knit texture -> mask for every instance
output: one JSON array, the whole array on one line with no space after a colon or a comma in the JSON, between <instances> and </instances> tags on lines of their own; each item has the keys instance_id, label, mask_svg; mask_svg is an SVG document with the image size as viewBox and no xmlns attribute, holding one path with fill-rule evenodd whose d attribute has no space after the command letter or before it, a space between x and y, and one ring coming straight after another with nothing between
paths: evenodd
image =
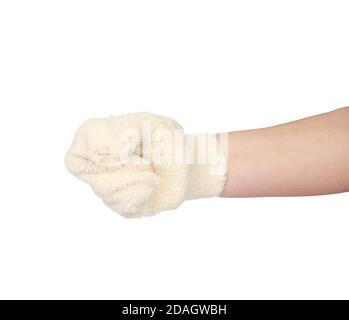
<instances>
[{"instance_id":1,"label":"knit texture","mask_svg":"<svg viewBox=\"0 0 349 320\"><path fill-rule=\"evenodd\" d=\"M218 196L224 187L227 169L227 157L216 145L208 143L216 138L212 135L199 135L185 136L182 127L175 121L169 118L148 113L134 113L123 116L91 119L82 124L78 130L65 158L65 164L68 170L81 180L89 184L95 193L113 210L128 218L132 218L153 215L161 211L175 209L187 199ZM196 150L192 156L192 162L188 161L187 143L189 139L195 146L200 141L205 139L204 148L204 158ZM204 159L212 158L212 163L205 163ZM218 167L218 172L211 172Z\"/></svg>"}]
</instances>

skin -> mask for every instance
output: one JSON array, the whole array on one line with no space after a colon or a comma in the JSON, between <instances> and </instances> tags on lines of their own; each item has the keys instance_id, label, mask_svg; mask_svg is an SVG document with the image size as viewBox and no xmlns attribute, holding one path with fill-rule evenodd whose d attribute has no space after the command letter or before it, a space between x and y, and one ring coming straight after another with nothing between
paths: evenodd
<instances>
[{"instance_id":1,"label":"skin","mask_svg":"<svg viewBox=\"0 0 349 320\"><path fill-rule=\"evenodd\" d=\"M229 132L229 166L227 179L221 197L250 197L283 196L305 196L331 194L349 191L349 106L331 112L268 128L233 132Z\"/></svg>"}]
</instances>

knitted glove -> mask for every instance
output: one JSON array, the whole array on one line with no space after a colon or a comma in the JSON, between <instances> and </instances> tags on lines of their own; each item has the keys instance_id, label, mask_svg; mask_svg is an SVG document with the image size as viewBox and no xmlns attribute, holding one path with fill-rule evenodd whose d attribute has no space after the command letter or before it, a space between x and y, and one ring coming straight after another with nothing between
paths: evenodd
<instances>
[{"instance_id":1,"label":"knitted glove","mask_svg":"<svg viewBox=\"0 0 349 320\"><path fill-rule=\"evenodd\" d=\"M216 142L216 135L185 135L181 126L174 120L164 117L147 113L135 113L122 116L105 118L97 118L86 121L78 130L71 146L66 155L65 162L67 169L81 180L89 184L97 195L113 210L128 218L154 215L160 211L174 209L188 199L217 196L221 193L226 178L227 164L226 149Z\"/></svg>"}]
</instances>

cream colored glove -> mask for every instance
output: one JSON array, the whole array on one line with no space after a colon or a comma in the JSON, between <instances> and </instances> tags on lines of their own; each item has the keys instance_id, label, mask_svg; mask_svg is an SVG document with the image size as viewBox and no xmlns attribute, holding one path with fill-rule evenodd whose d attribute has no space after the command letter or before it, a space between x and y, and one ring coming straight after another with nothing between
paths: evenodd
<instances>
[{"instance_id":1,"label":"cream colored glove","mask_svg":"<svg viewBox=\"0 0 349 320\"><path fill-rule=\"evenodd\" d=\"M216 135L195 135L185 136L182 127L173 119L147 113L135 113L122 116L92 119L85 122L78 130L71 146L66 155L65 162L67 169L81 180L89 184L97 195L113 210L128 218L150 216L162 211L176 208L188 199L217 196L221 193L226 178L227 166L226 149L220 144L216 144Z\"/></svg>"}]
</instances>

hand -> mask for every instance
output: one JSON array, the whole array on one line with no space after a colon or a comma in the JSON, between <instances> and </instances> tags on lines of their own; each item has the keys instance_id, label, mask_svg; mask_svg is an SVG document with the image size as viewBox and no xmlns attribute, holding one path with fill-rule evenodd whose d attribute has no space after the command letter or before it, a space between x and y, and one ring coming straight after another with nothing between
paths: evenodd
<instances>
[{"instance_id":1,"label":"hand","mask_svg":"<svg viewBox=\"0 0 349 320\"><path fill-rule=\"evenodd\" d=\"M183 130L179 124L171 119L147 113L136 113L124 116L92 119L85 122L78 130L73 143L66 156L66 165L69 171L90 185L97 195L101 197L105 203L115 211L127 217L136 217L154 214L162 210L176 207L182 202L186 188L182 186L186 175L187 166L173 164L173 162L162 164L157 157L161 144L172 145L175 132L183 138ZM166 131L165 139L154 140L154 134Z\"/></svg>"}]
</instances>

